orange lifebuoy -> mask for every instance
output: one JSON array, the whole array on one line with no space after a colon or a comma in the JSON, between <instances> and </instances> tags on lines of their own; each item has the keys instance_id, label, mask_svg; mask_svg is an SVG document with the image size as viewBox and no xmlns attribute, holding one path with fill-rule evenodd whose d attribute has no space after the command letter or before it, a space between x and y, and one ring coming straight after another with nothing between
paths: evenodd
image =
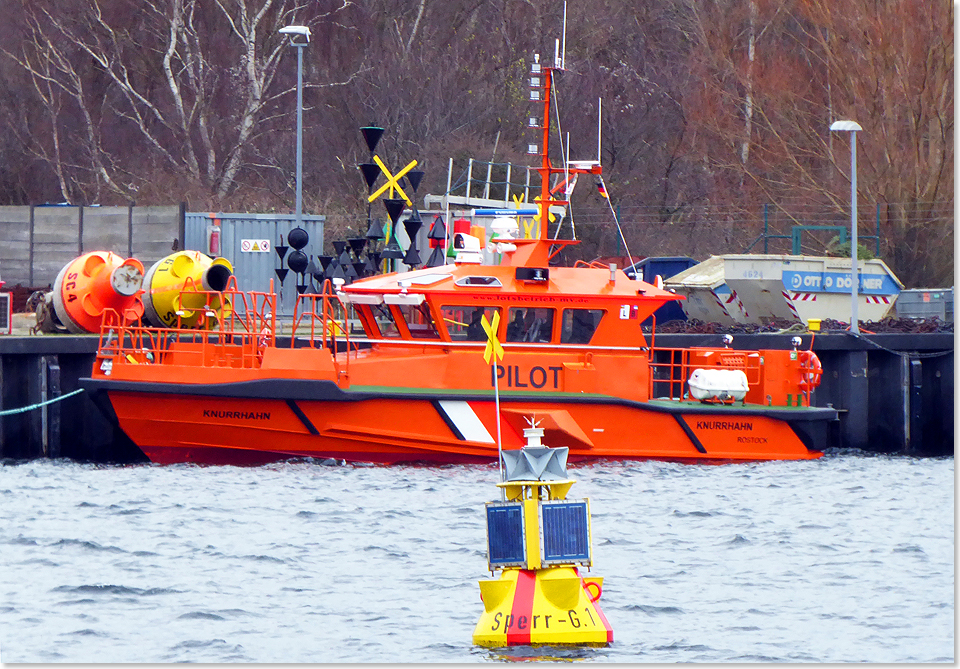
<instances>
[{"instance_id":1,"label":"orange lifebuoy","mask_svg":"<svg viewBox=\"0 0 960 669\"><path fill-rule=\"evenodd\" d=\"M808 392L819 386L822 376L822 366L817 355L811 351L800 351L798 357L800 364L801 379L799 387L802 391Z\"/></svg>"},{"instance_id":2,"label":"orange lifebuoy","mask_svg":"<svg viewBox=\"0 0 960 669\"><path fill-rule=\"evenodd\" d=\"M594 581L588 581L584 580L583 583L584 590L586 590L591 603L594 603L599 600L602 594L602 588L598 582ZM594 595L590 591L591 586L596 587L596 594Z\"/></svg>"}]
</instances>

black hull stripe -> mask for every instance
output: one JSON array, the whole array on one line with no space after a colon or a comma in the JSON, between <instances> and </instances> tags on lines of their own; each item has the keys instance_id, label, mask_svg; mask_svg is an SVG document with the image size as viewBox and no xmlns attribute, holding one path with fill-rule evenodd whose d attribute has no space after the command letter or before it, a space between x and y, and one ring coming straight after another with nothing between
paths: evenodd
<instances>
[{"instance_id":1,"label":"black hull stripe","mask_svg":"<svg viewBox=\"0 0 960 669\"><path fill-rule=\"evenodd\" d=\"M693 432L680 414L674 414L674 417L699 453L706 454L706 450L698 438Z\"/></svg>"},{"instance_id":2,"label":"black hull stripe","mask_svg":"<svg viewBox=\"0 0 960 669\"><path fill-rule=\"evenodd\" d=\"M307 429L313 436L318 436L320 433L309 418L305 415L295 400L287 399L286 403Z\"/></svg>"}]
</instances>

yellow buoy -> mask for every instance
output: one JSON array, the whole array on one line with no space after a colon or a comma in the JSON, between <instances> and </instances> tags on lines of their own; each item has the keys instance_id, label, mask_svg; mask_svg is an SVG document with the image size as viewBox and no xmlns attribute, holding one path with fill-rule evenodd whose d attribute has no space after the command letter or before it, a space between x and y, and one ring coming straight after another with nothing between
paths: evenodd
<instances>
[{"instance_id":1,"label":"yellow buoy","mask_svg":"<svg viewBox=\"0 0 960 669\"><path fill-rule=\"evenodd\" d=\"M233 273L231 263L224 258L212 258L197 251L180 251L164 258L153 265L144 277L144 317L152 326L161 327L212 328L232 314L232 306L229 299L221 295L208 295L198 291L224 292Z\"/></svg>"},{"instance_id":2,"label":"yellow buoy","mask_svg":"<svg viewBox=\"0 0 960 669\"><path fill-rule=\"evenodd\" d=\"M504 501L487 503L488 566L491 571L500 570L499 578L479 582L484 609L473 635L473 644L488 647L527 645L605 646L613 641L613 630L597 603L602 593L603 578L584 576L579 570L592 564L589 500L567 500L566 495L575 481L566 476L567 448L549 448L540 445L543 429L533 426L523 431L529 443L519 451L503 451L507 480L497 485L504 490Z\"/></svg>"}]
</instances>

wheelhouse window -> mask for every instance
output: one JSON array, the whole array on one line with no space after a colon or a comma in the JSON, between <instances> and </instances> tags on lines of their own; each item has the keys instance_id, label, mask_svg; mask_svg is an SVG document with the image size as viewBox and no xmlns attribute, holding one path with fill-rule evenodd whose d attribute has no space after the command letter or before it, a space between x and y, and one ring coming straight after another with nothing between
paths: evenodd
<instances>
[{"instance_id":1,"label":"wheelhouse window","mask_svg":"<svg viewBox=\"0 0 960 669\"><path fill-rule=\"evenodd\" d=\"M554 310L547 308L522 308L514 307L509 310L509 321L506 337L506 342L520 342L541 343L550 341L552 334Z\"/></svg>"},{"instance_id":2,"label":"wheelhouse window","mask_svg":"<svg viewBox=\"0 0 960 669\"><path fill-rule=\"evenodd\" d=\"M440 339L439 333L434 323L426 302L417 305L405 304L395 306L401 312L412 337L419 339Z\"/></svg>"},{"instance_id":3,"label":"wheelhouse window","mask_svg":"<svg viewBox=\"0 0 960 669\"><path fill-rule=\"evenodd\" d=\"M570 344L585 344L590 342L605 312L601 309L565 309L563 312L561 332L561 343Z\"/></svg>"},{"instance_id":4,"label":"wheelhouse window","mask_svg":"<svg viewBox=\"0 0 960 669\"><path fill-rule=\"evenodd\" d=\"M401 334L395 321L394 316L389 306L385 304L372 305L371 310L376 324L381 336L387 338L399 338Z\"/></svg>"},{"instance_id":5,"label":"wheelhouse window","mask_svg":"<svg viewBox=\"0 0 960 669\"><path fill-rule=\"evenodd\" d=\"M450 337L451 341L486 341L486 335L481 324L481 317L486 316L488 322L492 321L493 315L500 310L495 307L447 305L441 307L441 315Z\"/></svg>"}]
</instances>

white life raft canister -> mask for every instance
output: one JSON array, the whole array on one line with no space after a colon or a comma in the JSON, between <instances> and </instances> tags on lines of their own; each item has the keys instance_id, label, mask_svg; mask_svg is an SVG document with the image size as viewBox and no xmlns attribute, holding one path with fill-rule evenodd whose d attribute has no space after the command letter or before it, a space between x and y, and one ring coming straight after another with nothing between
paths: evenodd
<instances>
[{"instance_id":1,"label":"white life raft canister","mask_svg":"<svg viewBox=\"0 0 960 669\"><path fill-rule=\"evenodd\" d=\"M749 389L746 374L741 369L695 369L688 382L691 397L703 401L742 401Z\"/></svg>"}]
</instances>

